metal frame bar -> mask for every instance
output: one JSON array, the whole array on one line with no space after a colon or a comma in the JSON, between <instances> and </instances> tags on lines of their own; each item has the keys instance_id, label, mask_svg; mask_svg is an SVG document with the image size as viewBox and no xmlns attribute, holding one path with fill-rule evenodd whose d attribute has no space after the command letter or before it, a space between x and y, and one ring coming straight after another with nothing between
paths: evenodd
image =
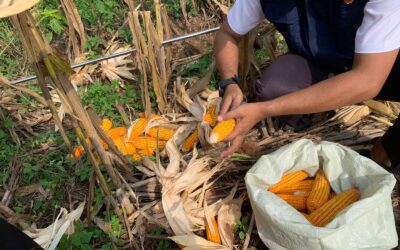
<instances>
[{"instance_id":1,"label":"metal frame bar","mask_svg":"<svg viewBox=\"0 0 400 250\"><path fill-rule=\"evenodd\" d=\"M73 69L96 63L107 60L119 57L126 55L128 55L137 51L135 48L132 48L121 52L109 55L103 56L99 58L89 60L76 64L70 65ZM202 31L193 33L177 37L167 40L163 41L161 45L167 45L199 36L211 33L218 31L221 27L216 27L214 28L209 29ZM12 84L18 84L37 79L37 76L34 75L26 77L16 80L9 82Z\"/></svg>"}]
</instances>

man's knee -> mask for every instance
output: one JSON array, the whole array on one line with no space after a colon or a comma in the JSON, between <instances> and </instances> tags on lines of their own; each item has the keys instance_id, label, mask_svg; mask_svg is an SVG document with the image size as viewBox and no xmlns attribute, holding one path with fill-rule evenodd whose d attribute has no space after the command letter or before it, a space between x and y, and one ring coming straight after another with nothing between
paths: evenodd
<instances>
[{"instance_id":1,"label":"man's knee","mask_svg":"<svg viewBox=\"0 0 400 250\"><path fill-rule=\"evenodd\" d=\"M278 58L272 65L265 69L260 78L256 84L256 93L259 101L264 101L271 100L283 95L293 92L311 85L312 79L311 73L307 61L303 58L297 55L287 54L289 55L284 55Z\"/></svg>"}]
</instances>

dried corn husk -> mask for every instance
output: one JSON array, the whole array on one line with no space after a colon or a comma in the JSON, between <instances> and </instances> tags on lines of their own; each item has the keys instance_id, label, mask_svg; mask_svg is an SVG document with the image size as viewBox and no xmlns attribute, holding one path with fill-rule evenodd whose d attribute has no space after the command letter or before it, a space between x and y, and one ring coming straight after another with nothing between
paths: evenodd
<instances>
[{"instance_id":1,"label":"dried corn husk","mask_svg":"<svg viewBox=\"0 0 400 250\"><path fill-rule=\"evenodd\" d=\"M43 229L36 229L32 227L24 231L28 236L35 240L35 242L45 249L52 250L56 248L63 235L66 233L69 235L73 234L74 230L73 222L79 219L82 214L83 210L85 206L85 203L81 203L75 210L69 213L65 208L62 208L54 223L51 225Z\"/></svg>"},{"instance_id":2,"label":"dried corn husk","mask_svg":"<svg viewBox=\"0 0 400 250\"><path fill-rule=\"evenodd\" d=\"M190 235L175 236L169 238L179 245L182 246L184 250L208 250L212 249L217 250L225 250L232 249L225 246L217 244L200 237L193 234L188 234Z\"/></svg>"},{"instance_id":3,"label":"dried corn husk","mask_svg":"<svg viewBox=\"0 0 400 250\"><path fill-rule=\"evenodd\" d=\"M25 11L29 9L39 2L39 0L4 0L0 1L0 18L2 18L12 16L20 13Z\"/></svg>"}]
</instances>

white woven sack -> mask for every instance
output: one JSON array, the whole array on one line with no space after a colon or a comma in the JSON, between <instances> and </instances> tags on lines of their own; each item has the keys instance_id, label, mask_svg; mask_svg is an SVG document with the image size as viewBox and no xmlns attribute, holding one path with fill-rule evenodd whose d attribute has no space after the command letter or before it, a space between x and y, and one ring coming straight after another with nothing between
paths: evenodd
<instances>
[{"instance_id":1,"label":"white woven sack","mask_svg":"<svg viewBox=\"0 0 400 250\"><path fill-rule=\"evenodd\" d=\"M309 140L300 140L278 150L271 154L261 157L247 174L245 179L249 196L255 216L259 235L264 243L271 249L294 249L298 250L323 249L391 249L397 245L398 240L396 231L391 198L391 194L396 182L393 176L371 160L348 148L335 143L327 142L315 143ZM306 170L311 176L315 174L319 166L323 167L325 173L334 191L338 193L356 186L361 192L361 199L344 210L331 222L323 228L312 226L301 213L267 190L270 186L278 182L284 174L302 170Z\"/></svg>"}]
</instances>

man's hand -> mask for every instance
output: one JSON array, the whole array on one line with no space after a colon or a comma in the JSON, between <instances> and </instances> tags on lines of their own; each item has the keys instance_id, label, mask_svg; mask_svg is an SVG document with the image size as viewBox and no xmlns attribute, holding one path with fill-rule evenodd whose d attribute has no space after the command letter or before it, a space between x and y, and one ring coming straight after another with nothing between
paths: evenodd
<instances>
[{"instance_id":1,"label":"man's hand","mask_svg":"<svg viewBox=\"0 0 400 250\"><path fill-rule=\"evenodd\" d=\"M236 119L237 124L234 130L224 141L228 142L232 142L232 145L226 150L221 153L221 157L229 157L235 152L239 150L242 143L247 133L260 121L264 118L263 106L262 103L253 103L249 104L244 104L233 110L225 114L219 116L218 119L220 121L226 120L234 118Z\"/></svg>"},{"instance_id":2,"label":"man's hand","mask_svg":"<svg viewBox=\"0 0 400 250\"><path fill-rule=\"evenodd\" d=\"M220 115L224 115L227 113L226 112L234 110L238 107L239 107L243 100L243 94L240 88L237 84L231 84L227 86L226 87L224 95L222 102L220 113Z\"/></svg>"}]
</instances>

